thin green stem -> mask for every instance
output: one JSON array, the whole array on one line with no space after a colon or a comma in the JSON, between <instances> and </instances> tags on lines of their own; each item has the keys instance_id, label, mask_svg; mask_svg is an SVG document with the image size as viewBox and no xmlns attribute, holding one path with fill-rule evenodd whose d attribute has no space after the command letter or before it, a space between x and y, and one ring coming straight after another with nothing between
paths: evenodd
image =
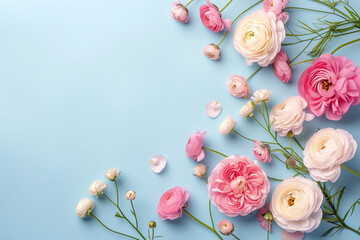
<instances>
[{"instance_id":1,"label":"thin green stem","mask_svg":"<svg viewBox=\"0 0 360 240\"><path fill-rule=\"evenodd\" d=\"M301 149L302 150L304 150L303 146L301 144L296 138L295 135L293 138L294 140Z\"/></svg>"},{"instance_id":2,"label":"thin green stem","mask_svg":"<svg viewBox=\"0 0 360 240\"><path fill-rule=\"evenodd\" d=\"M323 13L329 14L333 14L333 12L331 12L319 10L312 9L299 7L287 7L284 9L288 10L292 9L297 10L302 10L313 11Z\"/></svg>"},{"instance_id":3,"label":"thin green stem","mask_svg":"<svg viewBox=\"0 0 360 240\"><path fill-rule=\"evenodd\" d=\"M184 6L185 8L195 0L191 0L185 5Z\"/></svg>"},{"instance_id":4,"label":"thin green stem","mask_svg":"<svg viewBox=\"0 0 360 240\"><path fill-rule=\"evenodd\" d=\"M249 76L246 81L250 80L252 77L262 69L262 67L259 67L256 71Z\"/></svg>"},{"instance_id":5,"label":"thin green stem","mask_svg":"<svg viewBox=\"0 0 360 240\"><path fill-rule=\"evenodd\" d=\"M224 41L227 36L229 32L230 31L226 31L226 32L223 38L222 39L217 45L219 47L223 41Z\"/></svg>"},{"instance_id":6,"label":"thin green stem","mask_svg":"<svg viewBox=\"0 0 360 240\"><path fill-rule=\"evenodd\" d=\"M238 134L238 135L246 140L254 142L256 140L251 139L247 137L246 137L235 130L232 131L237 134ZM261 141L262 143L269 144L277 144L277 143L265 141Z\"/></svg>"},{"instance_id":7,"label":"thin green stem","mask_svg":"<svg viewBox=\"0 0 360 240\"><path fill-rule=\"evenodd\" d=\"M198 219L185 209L182 210L187 214L187 215L200 224L216 234L219 239L223 240L223 238L217 233L215 229L209 226Z\"/></svg>"},{"instance_id":8,"label":"thin green stem","mask_svg":"<svg viewBox=\"0 0 360 240\"><path fill-rule=\"evenodd\" d=\"M116 189L117 203L118 206L119 204L119 196L118 187L116 182L116 178L115 177L114 181Z\"/></svg>"},{"instance_id":9,"label":"thin green stem","mask_svg":"<svg viewBox=\"0 0 360 240\"><path fill-rule=\"evenodd\" d=\"M136 228L138 228L138 221L137 217L133 203L133 200L130 200L132 209L133 211L136 223Z\"/></svg>"},{"instance_id":10,"label":"thin green stem","mask_svg":"<svg viewBox=\"0 0 360 240\"><path fill-rule=\"evenodd\" d=\"M290 64L298 58L309 46L312 42L314 40L309 41L309 42L297 56L290 61Z\"/></svg>"},{"instance_id":11,"label":"thin green stem","mask_svg":"<svg viewBox=\"0 0 360 240\"><path fill-rule=\"evenodd\" d=\"M209 200L209 213L211 221L212 227L214 230L215 228L215 227L212 215L211 204L211 200Z\"/></svg>"},{"instance_id":12,"label":"thin green stem","mask_svg":"<svg viewBox=\"0 0 360 240\"><path fill-rule=\"evenodd\" d=\"M152 228L152 240L154 239L154 228Z\"/></svg>"},{"instance_id":13,"label":"thin green stem","mask_svg":"<svg viewBox=\"0 0 360 240\"><path fill-rule=\"evenodd\" d=\"M134 239L139 240L138 238L131 236L120 232L114 231L116 230L111 229L108 227L101 221L91 212L90 215L96 219L103 227L112 232L126 237Z\"/></svg>"},{"instance_id":14,"label":"thin green stem","mask_svg":"<svg viewBox=\"0 0 360 240\"><path fill-rule=\"evenodd\" d=\"M276 181L278 181L282 182L283 180L271 177L267 176L268 178L268 179Z\"/></svg>"},{"instance_id":15,"label":"thin green stem","mask_svg":"<svg viewBox=\"0 0 360 240\"><path fill-rule=\"evenodd\" d=\"M237 237L237 236L232 233L231 232L231 237L232 235L235 239L239 240L241 239Z\"/></svg>"},{"instance_id":16,"label":"thin green stem","mask_svg":"<svg viewBox=\"0 0 360 240\"><path fill-rule=\"evenodd\" d=\"M203 179L206 183L207 185L208 183L208 182L205 176L205 175L202 177Z\"/></svg>"},{"instance_id":17,"label":"thin green stem","mask_svg":"<svg viewBox=\"0 0 360 240\"><path fill-rule=\"evenodd\" d=\"M292 67L299 64L307 62L310 62L314 60L315 59L307 59L309 60L305 60L295 63L291 64L290 67Z\"/></svg>"},{"instance_id":18,"label":"thin green stem","mask_svg":"<svg viewBox=\"0 0 360 240\"><path fill-rule=\"evenodd\" d=\"M257 2L246 9L242 12L233 20L232 25L236 22L236 20L246 12L260 3L264 1L262 0L261 0Z\"/></svg>"},{"instance_id":19,"label":"thin green stem","mask_svg":"<svg viewBox=\"0 0 360 240\"><path fill-rule=\"evenodd\" d=\"M224 157L228 157L228 156L220 152L209 148L203 147L202 148L202 149L216 153Z\"/></svg>"},{"instance_id":20,"label":"thin green stem","mask_svg":"<svg viewBox=\"0 0 360 240\"><path fill-rule=\"evenodd\" d=\"M228 5L234 0L230 0L219 12L220 13L225 9L229 6Z\"/></svg>"},{"instance_id":21,"label":"thin green stem","mask_svg":"<svg viewBox=\"0 0 360 240\"><path fill-rule=\"evenodd\" d=\"M270 233L269 229L270 225L270 221L268 219L268 225L267 236L267 240L269 240L270 236L269 238Z\"/></svg>"},{"instance_id":22,"label":"thin green stem","mask_svg":"<svg viewBox=\"0 0 360 240\"><path fill-rule=\"evenodd\" d=\"M356 42L360 41L360 38L353 40L343 44L338 47L331 52L331 54L333 54L339 50L340 49L346 46Z\"/></svg>"},{"instance_id":23,"label":"thin green stem","mask_svg":"<svg viewBox=\"0 0 360 240\"><path fill-rule=\"evenodd\" d=\"M360 174L357 172L347 167L343 164L341 164L341 167L345 168L344 169L357 176L360 177Z\"/></svg>"}]
</instances>

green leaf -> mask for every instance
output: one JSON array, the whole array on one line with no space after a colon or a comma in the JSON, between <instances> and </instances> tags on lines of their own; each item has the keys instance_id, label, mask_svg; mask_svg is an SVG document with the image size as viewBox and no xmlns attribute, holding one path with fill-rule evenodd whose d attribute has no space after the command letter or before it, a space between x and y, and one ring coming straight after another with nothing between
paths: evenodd
<instances>
[{"instance_id":1,"label":"green leaf","mask_svg":"<svg viewBox=\"0 0 360 240\"><path fill-rule=\"evenodd\" d=\"M115 217L121 218L125 218L118 213L118 212L116 212Z\"/></svg>"},{"instance_id":2,"label":"green leaf","mask_svg":"<svg viewBox=\"0 0 360 240\"><path fill-rule=\"evenodd\" d=\"M339 220L337 218L333 218L323 217L322 220L328 222L335 222Z\"/></svg>"}]
</instances>

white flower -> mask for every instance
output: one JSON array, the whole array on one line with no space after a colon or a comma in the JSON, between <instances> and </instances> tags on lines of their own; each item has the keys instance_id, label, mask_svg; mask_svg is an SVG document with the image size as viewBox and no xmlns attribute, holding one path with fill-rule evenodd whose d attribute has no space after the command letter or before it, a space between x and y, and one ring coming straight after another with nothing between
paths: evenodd
<instances>
[{"instance_id":1,"label":"white flower","mask_svg":"<svg viewBox=\"0 0 360 240\"><path fill-rule=\"evenodd\" d=\"M280 104L276 105L271 111L270 116L270 123L272 123L271 127L281 136L285 136L290 133L297 135L301 133L303 129L303 122L312 120L315 116L313 114L305 113L304 110L307 106L306 101L302 97L298 96L296 97L290 97L286 99Z\"/></svg>"},{"instance_id":2,"label":"white flower","mask_svg":"<svg viewBox=\"0 0 360 240\"><path fill-rule=\"evenodd\" d=\"M266 89L260 89L254 92L254 96L250 98L252 99L257 103L266 102L268 101L272 93L272 92Z\"/></svg>"},{"instance_id":3,"label":"white flower","mask_svg":"<svg viewBox=\"0 0 360 240\"><path fill-rule=\"evenodd\" d=\"M256 11L240 20L235 29L233 40L233 44L236 50L245 57L247 65L251 65L256 61L260 66L265 67L272 63L277 54L281 49L281 43L285 38L285 32L284 25L281 21L277 21L275 14L271 12L266 13L263 9Z\"/></svg>"},{"instance_id":4,"label":"white flower","mask_svg":"<svg viewBox=\"0 0 360 240\"><path fill-rule=\"evenodd\" d=\"M130 190L126 192L126 199L130 200L134 200L136 196L136 192L131 190Z\"/></svg>"},{"instance_id":5,"label":"white flower","mask_svg":"<svg viewBox=\"0 0 360 240\"><path fill-rule=\"evenodd\" d=\"M311 176L314 180L325 182L329 180L335 182L338 178L340 176L341 170L340 164L352 159L354 156L357 148L357 144L351 134L342 129L325 128L327 129L322 129L315 133L308 141L305 146L303 162L308 169Z\"/></svg>"},{"instance_id":6,"label":"white flower","mask_svg":"<svg viewBox=\"0 0 360 240\"><path fill-rule=\"evenodd\" d=\"M230 116L226 118L221 124L219 129L220 133L220 134L225 135L229 134L234 128L236 124L236 121Z\"/></svg>"},{"instance_id":7,"label":"white flower","mask_svg":"<svg viewBox=\"0 0 360 240\"><path fill-rule=\"evenodd\" d=\"M165 167L167 163L167 161L166 157L160 154L159 154L152 156L150 160L149 161L151 170L156 173L160 173Z\"/></svg>"},{"instance_id":8,"label":"white flower","mask_svg":"<svg viewBox=\"0 0 360 240\"><path fill-rule=\"evenodd\" d=\"M323 196L322 192L315 181L302 177L298 176L286 179L277 186L273 193L270 208L276 222L280 227L287 231L290 231L310 232L316 229L320 224L322 217L322 211L321 207L323 200Z\"/></svg>"},{"instance_id":9,"label":"white flower","mask_svg":"<svg viewBox=\"0 0 360 240\"><path fill-rule=\"evenodd\" d=\"M239 115L246 118L250 116L253 116L253 111L255 107L255 105L253 101L248 101L242 108L240 111Z\"/></svg>"},{"instance_id":10,"label":"white flower","mask_svg":"<svg viewBox=\"0 0 360 240\"><path fill-rule=\"evenodd\" d=\"M194 173L194 176L201 177L201 178L205 176L207 170L205 165L203 164L201 164L199 165L193 169Z\"/></svg>"},{"instance_id":11,"label":"white flower","mask_svg":"<svg viewBox=\"0 0 360 240\"><path fill-rule=\"evenodd\" d=\"M76 208L76 215L81 218L85 217L86 215L90 215L91 212L94 208L94 204L92 199L85 198L80 200Z\"/></svg>"},{"instance_id":12,"label":"white flower","mask_svg":"<svg viewBox=\"0 0 360 240\"><path fill-rule=\"evenodd\" d=\"M107 184L105 184L103 180L98 180L94 182L93 182L88 189L89 194L93 195L97 197L98 195L103 193L103 190L107 188Z\"/></svg>"},{"instance_id":13,"label":"white flower","mask_svg":"<svg viewBox=\"0 0 360 240\"><path fill-rule=\"evenodd\" d=\"M120 174L117 168L111 168L113 169L108 169L110 170L106 171L105 176L107 178L111 181L114 181Z\"/></svg>"}]
</instances>

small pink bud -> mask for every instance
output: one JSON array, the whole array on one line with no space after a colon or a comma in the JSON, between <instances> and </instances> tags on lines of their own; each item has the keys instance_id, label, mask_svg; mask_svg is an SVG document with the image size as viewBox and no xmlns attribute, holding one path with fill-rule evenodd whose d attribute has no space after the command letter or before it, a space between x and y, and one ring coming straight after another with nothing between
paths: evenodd
<instances>
[{"instance_id":1,"label":"small pink bud","mask_svg":"<svg viewBox=\"0 0 360 240\"><path fill-rule=\"evenodd\" d=\"M175 1L177 2L173 2L171 13L174 19L179 22L182 23L187 23L189 19L188 13L188 9L181 4L180 5L180 0Z\"/></svg>"},{"instance_id":2,"label":"small pink bud","mask_svg":"<svg viewBox=\"0 0 360 240\"><path fill-rule=\"evenodd\" d=\"M205 165L203 164L201 164L199 165L193 169L194 173L194 177L195 176L203 178L205 175L207 170Z\"/></svg>"},{"instance_id":3,"label":"small pink bud","mask_svg":"<svg viewBox=\"0 0 360 240\"><path fill-rule=\"evenodd\" d=\"M234 227L232 223L233 222L231 222L227 220L223 220L218 223L218 228L220 232L224 235L229 235L234 231Z\"/></svg>"},{"instance_id":4,"label":"small pink bud","mask_svg":"<svg viewBox=\"0 0 360 240\"><path fill-rule=\"evenodd\" d=\"M206 46L203 49L203 51L204 55L208 57L209 59L214 60L219 60L220 58L220 49L217 45L213 44L210 44Z\"/></svg>"}]
</instances>

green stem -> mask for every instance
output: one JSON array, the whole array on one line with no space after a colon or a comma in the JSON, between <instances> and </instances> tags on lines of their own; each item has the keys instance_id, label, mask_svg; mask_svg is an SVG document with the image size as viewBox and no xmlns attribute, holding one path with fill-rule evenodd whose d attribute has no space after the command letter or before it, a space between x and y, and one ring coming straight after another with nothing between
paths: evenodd
<instances>
[{"instance_id":1,"label":"green stem","mask_svg":"<svg viewBox=\"0 0 360 240\"><path fill-rule=\"evenodd\" d=\"M237 134L238 134L238 135L246 140L253 142L256 140L254 140L244 136L235 130L232 131ZM261 141L262 143L267 144L276 144L278 143L269 142L265 141Z\"/></svg>"},{"instance_id":2,"label":"green stem","mask_svg":"<svg viewBox=\"0 0 360 240\"><path fill-rule=\"evenodd\" d=\"M329 14L333 14L333 12L331 12L319 10L312 9L299 7L285 7L286 10L294 9L297 10L302 10L313 11L323 13Z\"/></svg>"},{"instance_id":3,"label":"green stem","mask_svg":"<svg viewBox=\"0 0 360 240\"><path fill-rule=\"evenodd\" d=\"M250 80L252 77L262 69L262 67L259 67L256 71L249 76L246 81Z\"/></svg>"},{"instance_id":4,"label":"green stem","mask_svg":"<svg viewBox=\"0 0 360 240\"><path fill-rule=\"evenodd\" d=\"M103 223L91 212L90 211L90 215L96 219L103 227L112 232L126 237L134 239L139 240L138 238L122 233L116 231L111 229L108 227Z\"/></svg>"},{"instance_id":5,"label":"green stem","mask_svg":"<svg viewBox=\"0 0 360 240\"><path fill-rule=\"evenodd\" d=\"M262 0L261 0L257 2L246 9L242 12L233 20L232 25L236 22L236 20L246 12L260 3L264 1Z\"/></svg>"},{"instance_id":6,"label":"green stem","mask_svg":"<svg viewBox=\"0 0 360 240\"><path fill-rule=\"evenodd\" d=\"M301 149L302 150L304 151L304 149L300 142L297 140L295 136L293 138L294 140Z\"/></svg>"},{"instance_id":7,"label":"green stem","mask_svg":"<svg viewBox=\"0 0 360 240\"><path fill-rule=\"evenodd\" d=\"M130 200L132 209L133 211L136 223L136 228L138 228L138 221L135 210L133 203L133 200Z\"/></svg>"},{"instance_id":8,"label":"green stem","mask_svg":"<svg viewBox=\"0 0 360 240\"><path fill-rule=\"evenodd\" d=\"M209 148L203 147L202 148L202 149L216 153L224 157L228 157L228 156L220 152Z\"/></svg>"},{"instance_id":9,"label":"green stem","mask_svg":"<svg viewBox=\"0 0 360 240\"><path fill-rule=\"evenodd\" d=\"M268 179L276 181L278 181L282 182L283 180L275 178L273 178L268 176L267 175Z\"/></svg>"},{"instance_id":10,"label":"green stem","mask_svg":"<svg viewBox=\"0 0 360 240\"><path fill-rule=\"evenodd\" d=\"M343 164L341 164L341 167L345 168L344 169L357 176L360 177L360 174L357 172L347 167Z\"/></svg>"},{"instance_id":11,"label":"green stem","mask_svg":"<svg viewBox=\"0 0 360 240\"><path fill-rule=\"evenodd\" d=\"M240 240L240 238L239 238L235 235L232 233L231 234L235 239Z\"/></svg>"},{"instance_id":12,"label":"green stem","mask_svg":"<svg viewBox=\"0 0 360 240\"><path fill-rule=\"evenodd\" d=\"M219 239L223 240L223 239L215 230L215 229L209 226L198 219L185 209L182 210L187 214L187 215L200 224L216 234L217 235Z\"/></svg>"},{"instance_id":13,"label":"green stem","mask_svg":"<svg viewBox=\"0 0 360 240\"><path fill-rule=\"evenodd\" d=\"M152 228L152 240L154 239L154 228Z\"/></svg>"},{"instance_id":14,"label":"green stem","mask_svg":"<svg viewBox=\"0 0 360 240\"><path fill-rule=\"evenodd\" d=\"M114 182L116 187L117 201L117 205L119 205L119 196L118 187L116 182L116 178L115 177Z\"/></svg>"},{"instance_id":15,"label":"green stem","mask_svg":"<svg viewBox=\"0 0 360 240\"><path fill-rule=\"evenodd\" d=\"M223 38L222 39L217 45L219 47L223 41L224 41L227 36L229 32L230 31L226 31L226 32Z\"/></svg>"},{"instance_id":16,"label":"green stem","mask_svg":"<svg viewBox=\"0 0 360 240\"><path fill-rule=\"evenodd\" d=\"M331 54L333 54L340 49L346 46L356 42L360 41L360 38L353 40L348 42L341 45L331 52Z\"/></svg>"},{"instance_id":17,"label":"green stem","mask_svg":"<svg viewBox=\"0 0 360 240\"><path fill-rule=\"evenodd\" d=\"M211 200L209 200L209 213L211 221L212 227L214 230L215 228L214 223L212 215L211 204Z\"/></svg>"},{"instance_id":18,"label":"green stem","mask_svg":"<svg viewBox=\"0 0 360 240\"><path fill-rule=\"evenodd\" d=\"M230 0L219 12L220 13L225 9L227 8L225 7L229 7L227 6L234 0Z\"/></svg>"},{"instance_id":19,"label":"green stem","mask_svg":"<svg viewBox=\"0 0 360 240\"><path fill-rule=\"evenodd\" d=\"M290 67L292 67L299 64L307 62L310 62L314 60L315 59L307 59L309 60L304 60L290 65Z\"/></svg>"},{"instance_id":20,"label":"green stem","mask_svg":"<svg viewBox=\"0 0 360 240\"><path fill-rule=\"evenodd\" d=\"M186 8L189 4L190 4L195 0L190 0L184 7Z\"/></svg>"},{"instance_id":21,"label":"green stem","mask_svg":"<svg viewBox=\"0 0 360 240\"><path fill-rule=\"evenodd\" d=\"M267 240L269 240L270 230L269 231L270 222L268 219L268 225L267 236Z\"/></svg>"}]
</instances>

